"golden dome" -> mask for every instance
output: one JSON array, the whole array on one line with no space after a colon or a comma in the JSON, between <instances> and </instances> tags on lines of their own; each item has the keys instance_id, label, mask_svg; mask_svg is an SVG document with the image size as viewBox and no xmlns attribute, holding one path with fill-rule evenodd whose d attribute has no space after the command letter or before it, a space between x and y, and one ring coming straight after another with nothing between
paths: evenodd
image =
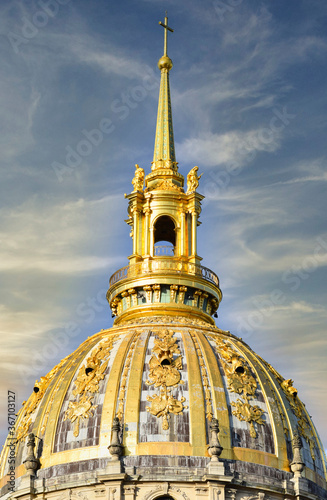
<instances>
[{"instance_id":1,"label":"golden dome","mask_svg":"<svg viewBox=\"0 0 327 500\"><path fill-rule=\"evenodd\" d=\"M154 156L150 173L146 177L143 168L135 166L132 192L126 196L129 202L127 222L131 228L133 251L128 265L111 275L107 297L115 320L112 328L98 333L84 341L79 348L36 382L32 394L21 409L1 455L0 486L5 496L58 500L96 500L99 496L111 500L150 500L159 499L192 500L204 498L212 500L264 500L266 493L270 499L326 498L326 466L324 452L313 424L290 379L286 380L237 336L216 327L214 319L222 297L217 274L200 264L202 259L197 253L197 230L203 196L197 192L200 176L196 166L187 174L187 189L184 191L184 177L178 172L174 146L168 73L172 63L166 54L168 21L165 17L165 55L160 59L161 79ZM8 478L15 477L14 488Z\"/></svg>"},{"instance_id":2,"label":"golden dome","mask_svg":"<svg viewBox=\"0 0 327 500\"><path fill-rule=\"evenodd\" d=\"M122 429L123 462L125 469L133 468L136 475L146 476L150 466L152 475L164 468L167 474L178 466L190 475L206 476L210 463L210 424L214 418L218 418L220 427L219 440L223 449L219 460L225 464L225 474L252 474L259 487L268 473L272 487L291 478L290 465L293 459L292 440L299 433L303 445L302 456L305 477L315 484L325 488L324 455L322 447L310 418L290 380L286 380L239 338L200 319L165 315L160 317L152 316L120 322L118 326L102 331L91 337L36 384L33 393L19 413L16 426L17 444L15 454L18 465L17 478L25 473L24 461L26 457L25 438L32 431L42 443L38 479L65 476L77 471L105 470L110 460L109 446L114 417L119 417ZM5 447L1 462L2 487L6 481L9 448Z\"/></svg>"}]
</instances>

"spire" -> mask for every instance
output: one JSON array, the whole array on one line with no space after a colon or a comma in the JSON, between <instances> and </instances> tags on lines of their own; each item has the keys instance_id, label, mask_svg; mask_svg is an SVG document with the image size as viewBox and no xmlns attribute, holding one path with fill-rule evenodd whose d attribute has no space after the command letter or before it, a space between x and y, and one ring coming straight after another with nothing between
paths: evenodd
<instances>
[{"instance_id":1,"label":"spire","mask_svg":"<svg viewBox=\"0 0 327 500\"><path fill-rule=\"evenodd\" d=\"M158 66L161 71L161 77L158 108L155 141L154 154L152 166L152 170L155 170L159 168L170 168L176 171L177 167L175 152L171 106L169 80L169 71L174 66L167 54L167 37L168 31L173 32L173 30L168 25L167 11L164 23L160 22L159 23L164 29L164 55L158 60Z\"/></svg>"},{"instance_id":2,"label":"spire","mask_svg":"<svg viewBox=\"0 0 327 500\"><path fill-rule=\"evenodd\" d=\"M129 265L116 271L111 277L107 298L112 310L112 315L116 317L115 324L133 319L143 320L146 316L160 315L192 316L213 325L222 296L218 278L215 273L200 264L202 259L197 253L197 230L203 197L197 190L199 183L198 166L193 167L187 177L187 191L184 190L184 176L177 171L174 144L169 85L169 72L173 64L167 53L167 39L168 31L173 31L168 25L167 12L165 22L160 24L165 30L163 56L159 59L158 66L161 71L161 79L154 156L152 164L152 172L146 175L142 167L135 165L134 177L132 181L133 191L125 196L129 201L127 223L131 228L130 235L133 241L133 253L128 257Z\"/></svg>"}]
</instances>

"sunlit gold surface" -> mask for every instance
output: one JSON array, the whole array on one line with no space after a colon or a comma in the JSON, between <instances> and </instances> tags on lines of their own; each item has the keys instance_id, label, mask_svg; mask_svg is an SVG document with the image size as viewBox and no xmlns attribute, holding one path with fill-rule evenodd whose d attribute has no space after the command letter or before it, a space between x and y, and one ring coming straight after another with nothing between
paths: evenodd
<instances>
[{"instance_id":1,"label":"sunlit gold surface","mask_svg":"<svg viewBox=\"0 0 327 500\"><path fill-rule=\"evenodd\" d=\"M150 173L146 176L143 168L136 164L132 182L133 190L128 196L128 224L131 229L133 249L129 264L112 275L107 297L116 319L112 329L104 330L89 338L70 356L64 359L50 372L35 383L35 390L18 415L16 430L16 454L22 451L27 433L32 432L42 440L41 468L97 459L108 459L114 417L118 417L122 430L123 456L131 458L137 455L141 457L209 458L208 428L213 418L218 418L220 427L221 459L245 462L291 471L287 450L290 438L300 432L312 460L313 468L305 467L303 476L325 487L326 467L320 475L315 467L318 460L324 464L324 452L314 427L290 379L286 379L238 338L216 327L213 317L222 298L217 274L200 264L202 259L197 253L197 231L203 196L196 191L199 185L198 167L193 167L187 177L187 190L185 194L183 176L178 172L174 144L169 85L169 72L173 64L167 53L167 32L171 30L165 17L164 54L158 62L161 78L154 155ZM56 432L62 421L70 425L70 442L75 446L81 434L82 422L89 422L99 404L95 405L94 400L99 392L103 398L99 438L93 446L76 446L69 450L55 452ZM168 241L174 245L172 255L160 259L155 252L157 220L167 216L173 223L174 229ZM183 418L188 427L186 443L172 433L174 423ZM8 447L4 447L1 458L1 486L6 483ZM269 427L272 444L266 447L256 441ZM243 440L242 446L233 446L234 433L241 431L252 439ZM25 475L25 467L17 462L16 477ZM120 487L102 494L111 500ZM155 420L157 430L144 436ZM134 482L142 476L134 475L134 466L129 471ZM125 498L134 493L133 487L125 490ZM260 446L275 453L261 451ZM144 302L138 302L141 291ZM253 498L263 498L256 494Z\"/></svg>"},{"instance_id":2,"label":"sunlit gold surface","mask_svg":"<svg viewBox=\"0 0 327 500\"><path fill-rule=\"evenodd\" d=\"M187 194L194 192L198 188L200 179L203 174L202 173L199 177L197 173L198 171L198 167L196 166L191 169L187 176Z\"/></svg>"},{"instance_id":3,"label":"sunlit gold surface","mask_svg":"<svg viewBox=\"0 0 327 500\"><path fill-rule=\"evenodd\" d=\"M184 408L182 412L189 412L190 424L190 443L155 442L139 443L139 416L142 375L147 344L151 323L133 328L127 325L104 331L89 339L60 367L43 397L45 402L44 408L35 421L31 430L39 436L46 417L48 422L44 434L44 449L41 461L43 468L58 464L107 456L112 420L117 408L126 429L124 433L124 454L151 454L208 456L205 428L206 419L210 420L212 414L219 419L221 431L220 438L223 447L222 458L242 460L289 470L289 464L285 451L285 435L281 418L276 416L276 400L280 400L279 409L291 434L294 428L287 415L285 392L282 386L283 377L280 382L266 364L240 341L227 334L221 333L209 325L205 326L190 327L179 322L182 318L171 316L170 320L174 326L168 327L170 332L180 331L186 351L185 360L179 358L178 343L174 342L175 337L172 332L167 336L165 322L160 327L160 317L155 320L155 330L159 332L158 344L152 355L152 362L147 374L150 384L157 385L158 393L166 385L167 390L180 383L179 372L180 363L186 363L189 386L191 387L189 408ZM100 440L99 445L53 453L53 441L56 424L65 395L73 377L77 375L78 382L75 386L75 390L87 395L93 394L84 390L83 377L79 377L79 366L88 367L96 353L100 353L99 346L113 345L116 338L123 339L115 356L109 375L102 414ZM230 369L240 361L251 368L255 382L246 375L246 381L242 382L251 394L255 384L259 384L265 396L268 411L275 429L276 454L263 453L257 450L231 447L229 432L230 427L225 392L214 354L204 335L209 335L215 339L222 359L225 363L225 372L230 381L231 387L239 390L239 381L230 377ZM176 360L170 370L162 375L159 364L165 358ZM312 435L311 440L316 443L315 433L311 423L307 420ZM306 468L306 477L313 477L313 472ZM16 474L24 473L24 469L19 467ZM322 452L319 444L314 453ZM99 366L108 359L104 355ZM18 416L18 428L23 415ZM94 388L96 391L96 381L94 376ZM7 451L5 449L3 457L5 459ZM237 344L237 352L233 346ZM105 351L109 355L111 350ZM18 445L23 446L23 441Z\"/></svg>"}]
</instances>

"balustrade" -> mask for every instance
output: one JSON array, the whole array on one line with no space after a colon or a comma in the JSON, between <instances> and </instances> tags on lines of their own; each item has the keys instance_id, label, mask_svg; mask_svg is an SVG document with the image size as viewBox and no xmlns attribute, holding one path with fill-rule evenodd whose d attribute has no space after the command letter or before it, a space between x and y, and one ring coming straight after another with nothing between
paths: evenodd
<instances>
[{"instance_id":1,"label":"balustrade","mask_svg":"<svg viewBox=\"0 0 327 500\"><path fill-rule=\"evenodd\" d=\"M113 274L110 279L110 286L124 279L133 278L144 275L149 275L163 272L189 274L201 277L219 287L219 280L216 274L208 268L192 263L182 261L175 259L161 259L155 258L155 259L137 263L126 266L120 269Z\"/></svg>"}]
</instances>

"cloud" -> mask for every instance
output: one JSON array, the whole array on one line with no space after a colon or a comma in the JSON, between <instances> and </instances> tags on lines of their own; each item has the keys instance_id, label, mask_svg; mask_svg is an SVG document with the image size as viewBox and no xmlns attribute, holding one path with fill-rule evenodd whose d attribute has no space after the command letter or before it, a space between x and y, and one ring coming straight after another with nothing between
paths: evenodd
<instances>
[{"instance_id":1,"label":"cloud","mask_svg":"<svg viewBox=\"0 0 327 500\"><path fill-rule=\"evenodd\" d=\"M85 37L77 43L75 43L72 49L73 53L78 57L79 62L88 64L90 66L97 66L103 71L108 74L114 74L129 79L143 79L146 74L153 74L153 69L143 63L136 61L135 58L131 58L124 54L116 55L117 49L118 48L112 47L111 50L106 47L100 48L94 41Z\"/></svg>"},{"instance_id":2,"label":"cloud","mask_svg":"<svg viewBox=\"0 0 327 500\"><path fill-rule=\"evenodd\" d=\"M0 235L1 240L0 253L0 270L5 271L25 272L33 270L50 273L69 274L94 272L108 268L117 259L113 257L96 255L97 250L93 246L89 236L91 227L100 226L100 221L105 215L111 213L121 201L121 195L111 195L98 200L89 200L81 199L58 205L52 205L46 200L34 197L15 209L2 209L0 213L3 223Z\"/></svg>"},{"instance_id":3,"label":"cloud","mask_svg":"<svg viewBox=\"0 0 327 500\"><path fill-rule=\"evenodd\" d=\"M277 130L267 135L266 128L258 128L247 132L237 131L237 130L223 134L204 133L199 137L190 139L186 139L183 143L177 144L176 148L179 156L187 163L192 163L197 162L200 158L201 164L205 167L212 167L223 164L230 163L234 163L238 169L249 162L249 157L253 158L253 153L259 151L272 152L280 148L281 132Z\"/></svg>"}]
</instances>

